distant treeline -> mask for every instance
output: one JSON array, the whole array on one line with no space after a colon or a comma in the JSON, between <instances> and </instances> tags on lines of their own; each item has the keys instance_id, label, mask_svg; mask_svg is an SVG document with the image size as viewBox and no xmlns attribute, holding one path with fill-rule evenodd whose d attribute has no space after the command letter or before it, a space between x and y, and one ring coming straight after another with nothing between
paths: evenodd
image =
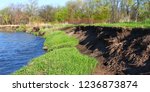
<instances>
[{"instance_id":1,"label":"distant treeline","mask_svg":"<svg viewBox=\"0 0 150 92\"><path fill-rule=\"evenodd\" d=\"M98 23L96 22L102 23L107 22L111 23L118 22L124 22L143 21L150 18L150 0L71 0L67 2L65 6L54 7L50 5L48 5L40 7L38 5L37 0L30 0L28 4L21 4L15 5L13 4L8 7L4 8L5 9L0 10L0 24L26 24L31 23L54 22L58 22L65 23L63 22L76 23Z\"/></svg>"}]
</instances>

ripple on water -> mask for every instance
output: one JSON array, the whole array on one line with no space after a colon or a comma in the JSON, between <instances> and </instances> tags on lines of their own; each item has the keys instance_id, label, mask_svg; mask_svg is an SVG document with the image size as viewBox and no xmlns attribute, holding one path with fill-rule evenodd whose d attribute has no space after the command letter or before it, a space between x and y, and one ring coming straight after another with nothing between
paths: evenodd
<instances>
[{"instance_id":1,"label":"ripple on water","mask_svg":"<svg viewBox=\"0 0 150 92\"><path fill-rule=\"evenodd\" d=\"M0 74L10 74L14 72L24 66L32 59L43 54L44 54L44 50L42 49L44 41L44 39L40 37L37 37L33 35L21 32L13 33L8 33L0 32Z\"/></svg>"}]
</instances>

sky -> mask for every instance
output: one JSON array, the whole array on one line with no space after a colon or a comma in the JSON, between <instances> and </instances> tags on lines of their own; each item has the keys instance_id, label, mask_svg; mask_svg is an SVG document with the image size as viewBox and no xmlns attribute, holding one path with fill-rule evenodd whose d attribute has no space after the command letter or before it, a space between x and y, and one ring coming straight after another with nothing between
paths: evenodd
<instances>
[{"instance_id":1,"label":"sky","mask_svg":"<svg viewBox=\"0 0 150 92\"><path fill-rule=\"evenodd\" d=\"M37 0L38 2L39 7L40 6L45 5L60 6L64 6L67 1L70 1L68 0ZM21 4L26 4L30 1L28 0L0 0L0 9L2 9L6 7L11 5L12 4L18 4L23 3Z\"/></svg>"}]
</instances>

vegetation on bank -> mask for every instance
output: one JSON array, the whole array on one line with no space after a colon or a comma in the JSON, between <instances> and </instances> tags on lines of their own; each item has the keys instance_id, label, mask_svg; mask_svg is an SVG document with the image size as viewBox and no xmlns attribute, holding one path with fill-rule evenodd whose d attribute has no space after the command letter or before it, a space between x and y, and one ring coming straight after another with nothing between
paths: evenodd
<instances>
[{"instance_id":1,"label":"vegetation on bank","mask_svg":"<svg viewBox=\"0 0 150 92\"><path fill-rule=\"evenodd\" d=\"M48 52L45 54L30 61L28 65L15 72L14 74L19 75L25 75L44 74L50 74L54 75L56 74L60 75L75 74L92 74L93 71L96 66L97 62L94 58L89 57L85 55L82 55L75 47L77 44L78 46L78 41L76 38L68 36L64 31L56 31L56 30L65 28L66 27L73 27L82 25L85 26L93 25L96 26L117 27L129 27L134 28L138 27L139 28L143 28L150 27L150 22L148 19L147 21L139 22L128 22L120 23L102 24L54 24L53 26L49 25L50 28L43 28L39 31L42 32L46 32L46 34L42 37L46 39L45 40L44 47L45 45L48 49ZM25 27L26 26L22 25L19 30L21 30L25 28ZM35 32L31 32L36 35L37 34L39 34Z\"/></svg>"},{"instance_id":2,"label":"vegetation on bank","mask_svg":"<svg viewBox=\"0 0 150 92\"><path fill-rule=\"evenodd\" d=\"M41 29L40 32L46 32L58 30L63 29L69 27L84 26L95 26L110 27L121 27L126 28L124 27L135 28L150 28L150 19L147 19L147 20L140 22L125 22L111 23L101 23L87 24L83 23L79 24L69 24L59 23L51 24L52 23L44 24L48 26L37 25L40 26L41 26L42 31ZM35 35L39 35L35 32L32 32L32 26L30 27L26 26L28 25L23 25L23 24L19 26L20 27L15 30L18 31L22 31L26 30L28 33L32 33L31 32Z\"/></svg>"},{"instance_id":3,"label":"vegetation on bank","mask_svg":"<svg viewBox=\"0 0 150 92\"><path fill-rule=\"evenodd\" d=\"M14 24L18 24L45 23L67 23L65 22L72 23L77 23L75 24L82 23L107 23L126 22L138 22L143 21L147 19L150 19L150 1L148 0L70 0L63 6L61 6L55 7L51 5L47 5L39 6L38 4L38 0L28 0L30 1L26 4L22 3L18 4L11 4L11 6L5 7L6 8L0 10L0 24L3 25Z\"/></svg>"},{"instance_id":4,"label":"vegetation on bank","mask_svg":"<svg viewBox=\"0 0 150 92\"><path fill-rule=\"evenodd\" d=\"M57 32L53 32L45 36L46 41L45 41L44 45L49 48L47 49L50 51L56 49L67 47L75 47L78 43L77 39L76 38L67 36L64 32L60 31L55 31Z\"/></svg>"},{"instance_id":5,"label":"vegetation on bank","mask_svg":"<svg viewBox=\"0 0 150 92\"><path fill-rule=\"evenodd\" d=\"M37 35L45 33L44 37L45 41L44 46L48 49L47 53L39 57L34 59L26 66L14 73L15 74L71 74L91 74L96 65L96 60L90 57L80 54L78 50L74 47L78 44L78 40L65 34L65 32L61 31L55 31L68 26L81 26L79 25L87 26L91 25L91 26L114 27L119 27L142 28L150 28L150 0L69 0L64 6L54 7L52 5L48 5L38 6L38 0L29 0L28 4L13 4L0 10L0 25L21 25L16 31L25 31L29 33L34 33L32 34ZM32 27L34 27L34 24L39 26L46 23L47 27L41 29L40 32L33 32ZM26 26L28 25L33 25L30 27Z\"/></svg>"},{"instance_id":6,"label":"vegetation on bank","mask_svg":"<svg viewBox=\"0 0 150 92\"><path fill-rule=\"evenodd\" d=\"M85 55L83 55L74 47L78 44L78 40L76 38L68 36L65 32L61 31L49 31L43 30L41 31L46 31L46 33L43 37L46 39L44 45L48 47L48 52L45 54L41 56L30 61L28 65L15 72L14 74L19 75L24 75L45 74L43 75L47 74L56 75L54 74L63 75L68 75L73 74L77 75L84 74L92 74L93 71L96 66L97 62L96 59L89 57Z\"/></svg>"},{"instance_id":7,"label":"vegetation on bank","mask_svg":"<svg viewBox=\"0 0 150 92\"><path fill-rule=\"evenodd\" d=\"M136 28L150 28L150 20L146 21L140 22L130 22L116 23L111 23L99 24L101 23L94 24L92 25L97 26L110 27L123 27Z\"/></svg>"}]
</instances>

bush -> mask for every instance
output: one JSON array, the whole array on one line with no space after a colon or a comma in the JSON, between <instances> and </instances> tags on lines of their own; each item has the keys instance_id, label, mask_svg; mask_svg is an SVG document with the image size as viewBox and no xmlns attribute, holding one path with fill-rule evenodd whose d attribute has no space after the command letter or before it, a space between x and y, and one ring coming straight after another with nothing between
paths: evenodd
<instances>
[{"instance_id":1,"label":"bush","mask_svg":"<svg viewBox=\"0 0 150 92\"><path fill-rule=\"evenodd\" d=\"M143 23L150 24L150 19L147 19L143 21Z\"/></svg>"},{"instance_id":2,"label":"bush","mask_svg":"<svg viewBox=\"0 0 150 92\"><path fill-rule=\"evenodd\" d=\"M23 24L19 26L20 27L15 30L17 31L26 31L27 28L25 24L24 26Z\"/></svg>"}]
</instances>

